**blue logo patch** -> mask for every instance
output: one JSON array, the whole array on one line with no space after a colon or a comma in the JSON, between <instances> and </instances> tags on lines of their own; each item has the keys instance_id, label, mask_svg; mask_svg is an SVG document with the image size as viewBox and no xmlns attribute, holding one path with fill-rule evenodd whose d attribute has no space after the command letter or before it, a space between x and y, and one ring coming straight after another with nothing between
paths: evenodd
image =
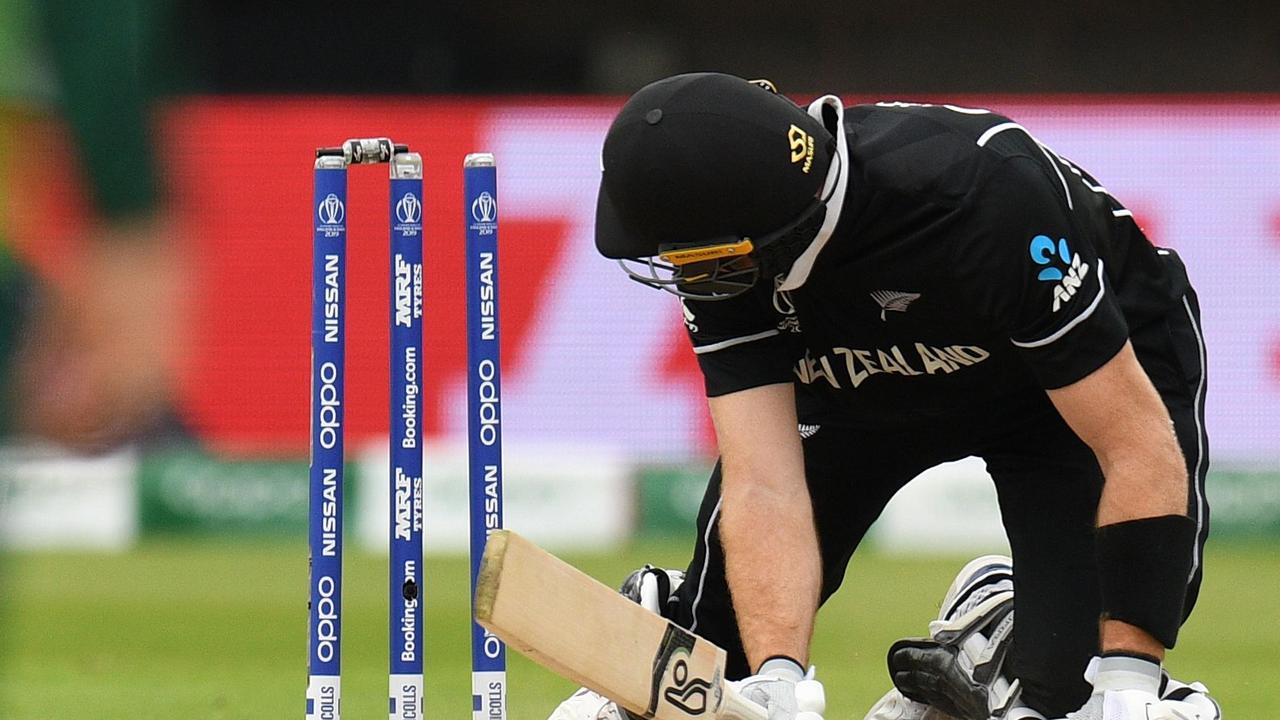
<instances>
[{"instance_id":1,"label":"blue logo patch","mask_svg":"<svg viewBox=\"0 0 1280 720\"><path fill-rule=\"evenodd\" d=\"M1036 264L1050 266L1041 269L1037 277L1039 281L1055 282L1063 279L1064 274L1063 270L1053 266L1055 253L1065 267L1070 267L1072 263L1072 254L1064 237L1056 242L1046 235L1037 235L1030 241L1029 250L1031 257Z\"/></svg>"}]
</instances>

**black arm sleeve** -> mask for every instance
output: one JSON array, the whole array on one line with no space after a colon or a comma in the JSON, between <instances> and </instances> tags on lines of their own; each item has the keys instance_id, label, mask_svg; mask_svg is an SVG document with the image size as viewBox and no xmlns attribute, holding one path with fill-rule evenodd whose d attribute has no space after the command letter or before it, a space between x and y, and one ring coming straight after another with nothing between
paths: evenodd
<instances>
[{"instance_id":1,"label":"black arm sleeve","mask_svg":"<svg viewBox=\"0 0 1280 720\"><path fill-rule=\"evenodd\" d=\"M957 245L953 261L978 312L996 325L1019 351L1045 389L1063 387L1084 378L1112 358L1128 339L1128 328L1109 283L1105 261L1069 205L1065 179L1055 174L1054 168L1027 156L1009 157L971 197L976 233Z\"/></svg>"}]
</instances>

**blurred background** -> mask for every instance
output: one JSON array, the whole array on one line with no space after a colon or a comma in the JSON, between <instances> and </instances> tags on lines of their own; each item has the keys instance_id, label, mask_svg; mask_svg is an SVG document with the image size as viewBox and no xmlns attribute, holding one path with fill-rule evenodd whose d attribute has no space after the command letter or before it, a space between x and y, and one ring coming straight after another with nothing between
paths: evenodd
<instances>
[{"instance_id":1,"label":"blurred background","mask_svg":"<svg viewBox=\"0 0 1280 720\"><path fill-rule=\"evenodd\" d=\"M0 718L135 717L249 718L301 714L305 675L311 151L353 136L392 136L425 156L427 717L464 717L468 704L467 651L465 377L461 161L466 152L493 151L499 166L506 520L613 585L638 563L686 564L697 503L714 451L698 373L673 301L639 286L593 252L592 223L603 132L626 95L652 80L681 71L714 70L770 79L800 103L833 92L848 102L937 101L990 108L1013 117L1105 184L1134 214L1155 243L1179 250L1199 290L1211 370L1207 403L1214 524L1204 596L1170 663L1176 674L1207 681L1233 717L1274 717L1280 614L1280 316L1274 269L1280 264L1280 5L1268 2L945 2L783 3L463 2L271 3L138 0L0 0L0 558ZM889 683L881 659L890 640L921 632L965 554L1002 547L998 513L981 462L968 461L932 470L894 500L820 624L816 648L836 717L859 718ZM382 169L354 167L350 175L348 325L347 716L382 713L386 646L385 550L388 405L386 183ZM512 718L543 718L570 686L513 657Z\"/></svg>"}]
</instances>

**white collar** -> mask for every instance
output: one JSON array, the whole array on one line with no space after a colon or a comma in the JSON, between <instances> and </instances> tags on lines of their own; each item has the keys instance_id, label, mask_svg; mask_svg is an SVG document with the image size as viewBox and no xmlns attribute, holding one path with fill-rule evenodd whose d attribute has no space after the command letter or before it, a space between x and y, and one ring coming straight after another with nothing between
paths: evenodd
<instances>
[{"instance_id":1,"label":"white collar","mask_svg":"<svg viewBox=\"0 0 1280 720\"><path fill-rule=\"evenodd\" d=\"M835 129L829 128L836 137L836 152L822 191L822 197L828 197L825 218L815 238L795 262L785 278L777 288L783 291L790 291L801 287L807 280L817 256L832 235L839 220L848 183L848 154L847 141L843 126L843 104L837 96L826 95L812 102L807 109L808 114L823 123L822 111L824 107L832 107L836 115Z\"/></svg>"}]
</instances>

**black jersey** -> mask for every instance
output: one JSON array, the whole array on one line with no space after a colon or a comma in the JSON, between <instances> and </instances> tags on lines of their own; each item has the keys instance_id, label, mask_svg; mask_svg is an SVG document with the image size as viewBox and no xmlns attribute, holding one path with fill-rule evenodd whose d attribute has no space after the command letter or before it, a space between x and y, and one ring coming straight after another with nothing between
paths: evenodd
<instances>
[{"instance_id":1,"label":"black jersey","mask_svg":"<svg viewBox=\"0 0 1280 720\"><path fill-rule=\"evenodd\" d=\"M843 117L848 178L838 222L820 250L802 287L780 292L781 279L764 281L743 296L721 301L684 301L684 317L711 396L789 380L797 384L802 408L832 410L847 420L881 423L933 417L968 417L1009 397L1069 385L1097 369L1120 350L1132 329L1160 318L1185 290L1185 277L1168 271L1161 253L1141 233L1129 212L1094 179L1006 117L985 111L947 106L884 103L849 107Z\"/></svg>"}]
</instances>

